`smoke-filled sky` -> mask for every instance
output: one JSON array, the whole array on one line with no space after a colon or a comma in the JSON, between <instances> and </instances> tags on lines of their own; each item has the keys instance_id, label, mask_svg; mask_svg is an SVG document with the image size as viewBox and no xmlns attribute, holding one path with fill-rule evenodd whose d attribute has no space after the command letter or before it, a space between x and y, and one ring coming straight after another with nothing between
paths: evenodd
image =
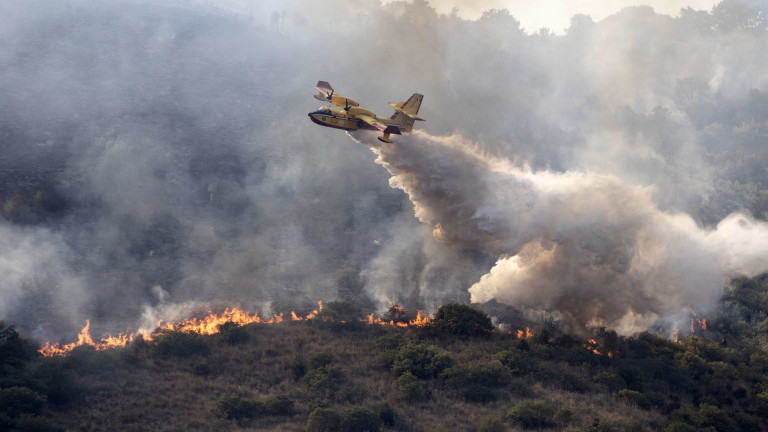
<instances>
[{"instance_id":1,"label":"smoke-filled sky","mask_svg":"<svg viewBox=\"0 0 768 432\"><path fill-rule=\"evenodd\" d=\"M576 15L587 15L596 20L601 20L609 15L614 14L627 7L636 6L650 6L658 13L675 16L679 16L681 10L687 8L710 11L714 5L719 3L715 0L613 0L609 1L601 0L540 0L535 2L522 0L426 0L435 8L438 13L447 14L455 13L465 19L477 19L486 11L493 9L506 9L521 22L521 27L528 32L535 32L543 28L556 33L561 33L569 27L571 18ZM386 4L394 0L381 0Z\"/></svg>"},{"instance_id":2,"label":"smoke-filled sky","mask_svg":"<svg viewBox=\"0 0 768 432\"><path fill-rule=\"evenodd\" d=\"M475 19L442 13L424 2L341 1L169 1L34 0L0 3L0 148L0 316L43 339L68 338L89 318L96 333L113 332L196 305L239 305L267 312L309 308L318 300L347 299L366 311L381 310L396 302L409 308L431 310L444 303L495 300L523 310L549 313L573 328L602 323L628 333L713 308L730 276L768 271L768 148L768 57L765 8L758 0L727 0L712 7L685 9L671 16L648 7L628 7L606 16L575 16L559 34L526 32L513 12L496 11ZM386 102L404 100L416 91L425 95L418 132L384 148L367 132L348 134L312 124L305 115L319 106L311 96L317 80L328 80L337 90L384 116L391 113Z\"/></svg>"}]
</instances>

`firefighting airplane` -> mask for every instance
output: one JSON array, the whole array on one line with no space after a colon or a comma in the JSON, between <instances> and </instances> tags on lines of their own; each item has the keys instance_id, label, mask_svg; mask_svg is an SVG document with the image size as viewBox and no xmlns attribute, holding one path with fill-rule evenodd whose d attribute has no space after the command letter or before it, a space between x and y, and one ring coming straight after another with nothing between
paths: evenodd
<instances>
[{"instance_id":1,"label":"firefighting airplane","mask_svg":"<svg viewBox=\"0 0 768 432\"><path fill-rule=\"evenodd\" d=\"M384 135L377 137L381 142L391 143L390 134L399 134L412 132L414 121L425 121L417 115L424 95L414 93L406 102L390 103L396 112L389 118L381 118L369 110L359 106L358 102L336 93L329 83L324 81L319 81L316 87L319 93L313 96L318 100L325 101L342 108L323 107L316 111L307 114L313 122L322 126L350 130L364 129L381 131Z\"/></svg>"}]
</instances>

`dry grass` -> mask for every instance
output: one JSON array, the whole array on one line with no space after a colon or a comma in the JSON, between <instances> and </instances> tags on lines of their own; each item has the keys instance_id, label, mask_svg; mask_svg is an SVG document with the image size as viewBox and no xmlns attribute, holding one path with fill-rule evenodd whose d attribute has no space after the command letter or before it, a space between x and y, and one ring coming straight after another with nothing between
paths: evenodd
<instances>
[{"instance_id":1,"label":"dry grass","mask_svg":"<svg viewBox=\"0 0 768 432\"><path fill-rule=\"evenodd\" d=\"M109 354L112 365L93 372L80 372L90 390L84 401L69 409L50 413L56 422L72 431L219 431L230 430L255 431L301 431L306 423L311 400L306 383L295 378L292 365L322 351L333 353L335 363L343 369L345 382L361 393L354 400L337 402L338 406L388 401L401 419L396 430L431 431L459 430L473 431L483 418L500 418L523 397L513 388L496 389L497 401L485 404L467 403L433 379L424 383L430 397L422 401L405 401L401 396L390 371L378 365L377 357L380 353L374 343L375 337L397 332L409 338L424 337L414 330L368 326L358 331L335 331L304 323L285 323L280 325L248 325L249 341L238 345L227 345L219 335L204 337L211 350L209 355L162 359L152 355L149 347L135 347ZM525 397L545 399L554 406L571 410L574 414L573 425L588 426L595 417L614 423L638 422L651 430L649 425L662 423L659 414L638 409L607 395L594 393L580 394L566 392L528 381L532 393ZM265 417L240 424L215 416L212 411L221 397L230 394L259 398L284 394L295 401L296 414L289 417ZM489 339L426 338L426 342L439 344L450 352L458 365L493 362L493 354L513 343L512 337L495 336ZM206 364L209 375L199 375L200 366ZM106 356L100 351L93 356Z\"/></svg>"}]
</instances>

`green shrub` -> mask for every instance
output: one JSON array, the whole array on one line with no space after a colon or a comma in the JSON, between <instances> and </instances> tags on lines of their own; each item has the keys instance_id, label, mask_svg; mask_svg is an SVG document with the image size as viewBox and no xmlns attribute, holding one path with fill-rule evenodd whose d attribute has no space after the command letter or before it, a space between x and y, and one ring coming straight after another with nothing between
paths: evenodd
<instances>
[{"instance_id":1,"label":"green shrub","mask_svg":"<svg viewBox=\"0 0 768 432\"><path fill-rule=\"evenodd\" d=\"M387 402L379 402L370 407L371 409L378 413L382 425L389 427L393 427L397 419L397 414L393 407Z\"/></svg>"},{"instance_id":2,"label":"green shrub","mask_svg":"<svg viewBox=\"0 0 768 432\"><path fill-rule=\"evenodd\" d=\"M559 425L565 425L571 423L573 419L573 412L566 408L559 408L552 419Z\"/></svg>"},{"instance_id":3,"label":"green shrub","mask_svg":"<svg viewBox=\"0 0 768 432\"><path fill-rule=\"evenodd\" d=\"M303 379L307 384L309 389L310 394L316 397L323 397L327 398L333 396L334 393L339 390L344 380L343 371L338 365L329 364L312 370L305 375Z\"/></svg>"},{"instance_id":4,"label":"green shrub","mask_svg":"<svg viewBox=\"0 0 768 432\"><path fill-rule=\"evenodd\" d=\"M407 340L399 333L395 333L386 335L379 336L374 339L374 346L381 351L395 351Z\"/></svg>"},{"instance_id":5,"label":"green shrub","mask_svg":"<svg viewBox=\"0 0 768 432\"><path fill-rule=\"evenodd\" d=\"M261 400L257 400L237 395L227 395L218 400L215 413L220 416L229 419L236 419L257 418L267 416L292 416L295 412L293 400L285 396L279 395L274 396Z\"/></svg>"},{"instance_id":6,"label":"green shrub","mask_svg":"<svg viewBox=\"0 0 768 432\"><path fill-rule=\"evenodd\" d=\"M460 394L465 401L475 403L485 403L492 402L496 400L496 396L492 389L483 385L476 384L472 384L467 387L460 390Z\"/></svg>"},{"instance_id":7,"label":"green shrub","mask_svg":"<svg viewBox=\"0 0 768 432\"><path fill-rule=\"evenodd\" d=\"M219 416L229 419L239 419L260 417L266 414L266 409L264 403L250 398L242 397L238 395L226 395L219 399L216 406L215 411Z\"/></svg>"},{"instance_id":8,"label":"green shrub","mask_svg":"<svg viewBox=\"0 0 768 432\"><path fill-rule=\"evenodd\" d=\"M421 383L415 375L409 371L406 371L399 376L395 381L398 388L403 394L405 399L413 401L424 399L424 391Z\"/></svg>"},{"instance_id":9,"label":"green shrub","mask_svg":"<svg viewBox=\"0 0 768 432\"><path fill-rule=\"evenodd\" d=\"M280 416L292 416L295 412L294 405L294 401L283 395L275 395L263 400L267 415Z\"/></svg>"},{"instance_id":10,"label":"green shrub","mask_svg":"<svg viewBox=\"0 0 768 432\"><path fill-rule=\"evenodd\" d=\"M543 400L528 400L520 403L509 410L507 417L510 422L525 429L540 428L554 426L554 417L556 409Z\"/></svg>"},{"instance_id":11,"label":"green shrub","mask_svg":"<svg viewBox=\"0 0 768 432\"><path fill-rule=\"evenodd\" d=\"M41 384L40 390L46 394L48 402L55 405L62 406L73 404L81 401L89 391L87 388L73 371L65 369L60 358L50 358L42 358L41 361L36 363L32 376Z\"/></svg>"},{"instance_id":12,"label":"green shrub","mask_svg":"<svg viewBox=\"0 0 768 432\"><path fill-rule=\"evenodd\" d=\"M163 331L154 337L150 343L153 353L161 358L176 357L185 357L195 355L207 355L210 349L201 335L179 331Z\"/></svg>"},{"instance_id":13,"label":"green shrub","mask_svg":"<svg viewBox=\"0 0 768 432\"><path fill-rule=\"evenodd\" d=\"M644 407L648 406L647 400L643 394L637 391L628 389L623 389L618 392L619 397L623 399L632 404L634 404L640 407Z\"/></svg>"},{"instance_id":14,"label":"green shrub","mask_svg":"<svg viewBox=\"0 0 768 432\"><path fill-rule=\"evenodd\" d=\"M521 376L535 371L537 367L535 361L527 351L515 350L504 350L497 353L494 357L503 365L507 367L514 376Z\"/></svg>"},{"instance_id":15,"label":"green shrub","mask_svg":"<svg viewBox=\"0 0 768 432\"><path fill-rule=\"evenodd\" d=\"M446 351L436 346L425 344L415 341L408 341L399 348L392 367L393 372L398 376L402 375L405 372L410 372L418 378L423 379L435 378L438 374L452 365L453 361Z\"/></svg>"},{"instance_id":16,"label":"green shrub","mask_svg":"<svg viewBox=\"0 0 768 432\"><path fill-rule=\"evenodd\" d=\"M307 432L337 432L340 430L341 422L341 415L336 410L329 408L315 408L310 414L306 425Z\"/></svg>"},{"instance_id":17,"label":"green shrub","mask_svg":"<svg viewBox=\"0 0 768 432\"><path fill-rule=\"evenodd\" d=\"M381 421L378 414L371 409L359 406L351 406L343 410L341 418L341 422L339 430L342 432L378 432L381 427Z\"/></svg>"},{"instance_id":18,"label":"green shrub","mask_svg":"<svg viewBox=\"0 0 768 432\"><path fill-rule=\"evenodd\" d=\"M4 321L0 320L0 366L7 365L19 367L32 358L35 354L36 348L29 342L21 337L15 329L13 325L6 325Z\"/></svg>"},{"instance_id":19,"label":"green shrub","mask_svg":"<svg viewBox=\"0 0 768 432\"><path fill-rule=\"evenodd\" d=\"M626 387L626 381L619 375L615 373L611 372L604 371L597 374L592 378L593 382L603 385L611 393L617 392L622 389Z\"/></svg>"},{"instance_id":20,"label":"green shrub","mask_svg":"<svg viewBox=\"0 0 768 432\"><path fill-rule=\"evenodd\" d=\"M316 319L320 321L350 323L359 322L362 316L356 306L351 303L344 301L334 301L326 303L321 311L317 315Z\"/></svg>"},{"instance_id":21,"label":"green shrub","mask_svg":"<svg viewBox=\"0 0 768 432\"><path fill-rule=\"evenodd\" d=\"M486 418L481 420L477 427L477 432L505 432L507 429L503 422L499 419L495 418Z\"/></svg>"},{"instance_id":22,"label":"green shrub","mask_svg":"<svg viewBox=\"0 0 768 432\"><path fill-rule=\"evenodd\" d=\"M490 365L472 365L468 366L462 365L457 365L446 369L439 374L439 379L446 385L455 389L466 387L472 385L479 385L487 387L502 387L508 384L512 378L509 370L501 365L497 364Z\"/></svg>"},{"instance_id":23,"label":"green shrub","mask_svg":"<svg viewBox=\"0 0 768 432\"><path fill-rule=\"evenodd\" d=\"M231 345L235 345L243 343L249 341L250 335L245 327L233 322L227 322L219 326L219 331L223 339L227 344Z\"/></svg>"},{"instance_id":24,"label":"green shrub","mask_svg":"<svg viewBox=\"0 0 768 432\"><path fill-rule=\"evenodd\" d=\"M10 417L17 417L23 414L36 414L42 409L46 402L46 397L30 389L23 387L11 387L4 389L0 389L0 413L4 413Z\"/></svg>"},{"instance_id":25,"label":"green shrub","mask_svg":"<svg viewBox=\"0 0 768 432\"><path fill-rule=\"evenodd\" d=\"M452 334L458 335L475 336L486 335L494 329L493 325L488 315L484 312L463 304L448 304L440 307L437 312L432 323L433 327L442 331Z\"/></svg>"},{"instance_id":26,"label":"green shrub","mask_svg":"<svg viewBox=\"0 0 768 432\"><path fill-rule=\"evenodd\" d=\"M314 354L309 357L309 369L317 369L330 364L333 362L333 355L328 352L319 352Z\"/></svg>"}]
</instances>

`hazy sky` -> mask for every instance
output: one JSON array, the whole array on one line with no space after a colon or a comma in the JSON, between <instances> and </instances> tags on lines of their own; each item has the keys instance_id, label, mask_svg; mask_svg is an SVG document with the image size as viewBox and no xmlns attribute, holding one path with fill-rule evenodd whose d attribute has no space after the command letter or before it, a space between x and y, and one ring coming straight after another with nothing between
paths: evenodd
<instances>
[{"instance_id":1,"label":"hazy sky","mask_svg":"<svg viewBox=\"0 0 768 432\"><path fill-rule=\"evenodd\" d=\"M542 0L538 1L514 0L427 0L431 5L436 8L439 13L448 13L454 8L458 8L460 16L467 19L477 19L485 10L494 9L506 9L521 22L521 26L528 32L533 32L543 27L547 27L555 33L560 33L569 26L570 18L577 14L583 14L591 16L595 20L600 20L628 6L647 5L652 7L656 12L675 16L679 15L680 9L690 7L696 10L703 10L710 11L718 1L714 0L570 0ZM382 0L384 4L393 0Z\"/></svg>"}]
</instances>

